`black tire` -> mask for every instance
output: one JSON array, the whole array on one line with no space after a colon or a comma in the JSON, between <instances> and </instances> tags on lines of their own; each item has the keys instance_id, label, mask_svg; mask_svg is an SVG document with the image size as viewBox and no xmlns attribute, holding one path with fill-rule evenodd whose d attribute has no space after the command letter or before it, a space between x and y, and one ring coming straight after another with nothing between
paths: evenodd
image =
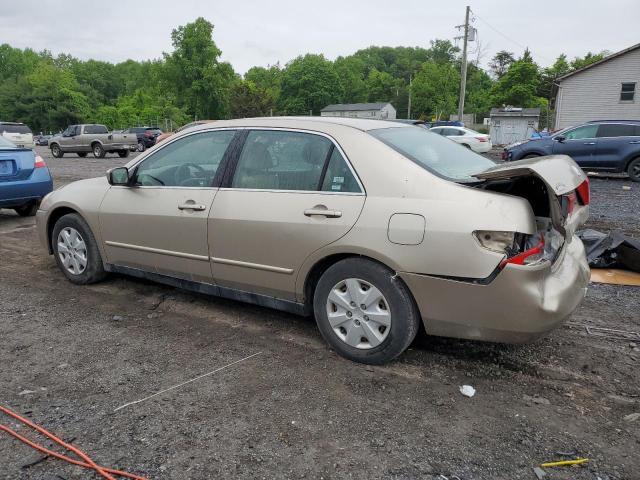
<instances>
[{"instance_id":1,"label":"black tire","mask_svg":"<svg viewBox=\"0 0 640 480\"><path fill-rule=\"evenodd\" d=\"M139 152L144 152L146 150L146 146L143 141L139 141L138 143L137 150Z\"/></svg>"},{"instance_id":2,"label":"black tire","mask_svg":"<svg viewBox=\"0 0 640 480\"><path fill-rule=\"evenodd\" d=\"M466 148L471 150L471 146L468 144L463 144L465 143L461 144L462 146Z\"/></svg>"},{"instance_id":3,"label":"black tire","mask_svg":"<svg viewBox=\"0 0 640 480\"><path fill-rule=\"evenodd\" d=\"M60 148L58 144L52 144L50 148L51 148L51 152L53 157L58 158L62 158L64 155L64 153Z\"/></svg>"},{"instance_id":4,"label":"black tire","mask_svg":"<svg viewBox=\"0 0 640 480\"><path fill-rule=\"evenodd\" d=\"M524 156L523 155L522 159L527 159L536 158L540 156L541 155L535 154L528 154Z\"/></svg>"},{"instance_id":5,"label":"black tire","mask_svg":"<svg viewBox=\"0 0 640 480\"><path fill-rule=\"evenodd\" d=\"M74 213L62 216L54 225L51 238L51 242L53 249L54 257L59 268L71 283L84 285L98 282L104 279L107 274L104 269L103 262L95 238L92 233L90 227L80 215ZM61 231L66 227L70 227L78 231L86 246L87 266L81 273L75 274L71 273L63 264L58 251L58 237Z\"/></svg>"},{"instance_id":6,"label":"black tire","mask_svg":"<svg viewBox=\"0 0 640 480\"><path fill-rule=\"evenodd\" d=\"M630 180L634 181L635 182L640 182L640 157L635 159L630 162L627 168L627 173L629 176Z\"/></svg>"},{"instance_id":7,"label":"black tire","mask_svg":"<svg viewBox=\"0 0 640 480\"><path fill-rule=\"evenodd\" d=\"M118 151L119 158L126 158L128 157L130 153L129 150L122 150Z\"/></svg>"},{"instance_id":8,"label":"black tire","mask_svg":"<svg viewBox=\"0 0 640 480\"><path fill-rule=\"evenodd\" d=\"M92 146L92 151L95 158L104 158L106 154L106 152L100 143L94 143Z\"/></svg>"},{"instance_id":9,"label":"black tire","mask_svg":"<svg viewBox=\"0 0 640 480\"><path fill-rule=\"evenodd\" d=\"M30 202L30 203L23 205L19 207L15 207L14 209L19 216L24 217L28 217L35 216L37 212L39 206L39 202Z\"/></svg>"},{"instance_id":10,"label":"black tire","mask_svg":"<svg viewBox=\"0 0 640 480\"><path fill-rule=\"evenodd\" d=\"M78 157L85 158L87 156L87 152L77 152Z\"/></svg>"},{"instance_id":11,"label":"black tire","mask_svg":"<svg viewBox=\"0 0 640 480\"><path fill-rule=\"evenodd\" d=\"M316 321L319 329L323 337L335 351L344 357L356 362L368 364L382 364L392 360L404 352L414 339L419 329L420 317L417 307L410 292L403 282L390 270L385 266L369 260L358 258L349 258L340 261L328 268L321 277L314 292L313 304ZM350 345L338 337L329 323L327 311L327 302L331 290L342 281L350 278L356 278L369 283L380 291L387 302L391 318L391 326L387 336L379 345L365 349L360 349Z\"/></svg>"}]
</instances>

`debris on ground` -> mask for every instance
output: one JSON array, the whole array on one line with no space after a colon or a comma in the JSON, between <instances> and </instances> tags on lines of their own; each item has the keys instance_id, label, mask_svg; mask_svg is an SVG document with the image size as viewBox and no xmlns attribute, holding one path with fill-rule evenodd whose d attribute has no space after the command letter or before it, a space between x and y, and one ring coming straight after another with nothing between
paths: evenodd
<instances>
[{"instance_id":1,"label":"debris on ground","mask_svg":"<svg viewBox=\"0 0 640 480\"><path fill-rule=\"evenodd\" d=\"M624 418L623 416L623 420L629 423L633 422L639 419L640 417L640 413L636 412L625 416Z\"/></svg>"},{"instance_id":2,"label":"debris on ground","mask_svg":"<svg viewBox=\"0 0 640 480\"><path fill-rule=\"evenodd\" d=\"M539 466L546 468L562 466L568 466L584 464L590 460L587 458L578 458L578 459L549 462L544 463Z\"/></svg>"},{"instance_id":3,"label":"debris on ground","mask_svg":"<svg viewBox=\"0 0 640 480\"><path fill-rule=\"evenodd\" d=\"M640 273L625 270L615 269L591 269L591 282L604 283L617 285L640 286Z\"/></svg>"},{"instance_id":4,"label":"debris on ground","mask_svg":"<svg viewBox=\"0 0 640 480\"><path fill-rule=\"evenodd\" d=\"M543 405L550 405L551 403L548 399L541 397L536 395L536 396L523 395L523 400L524 400L529 403L533 403Z\"/></svg>"},{"instance_id":5,"label":"debris on ground","mask_svg":"<svg viewBox=\"0 0 640 480\"><path fill-rule=\"evenodd\" d=\"M470 398L474 396L476 392L475 388L469 385L464 385L458 388L460 389L461 394L465 396Z\"/></svg>"},{"instance_id":6,"label":"debris on ground","mask_svg":"<svg viewBox=\"0 0 640 480\"><path fill-rule=\"evenodd\" d=\"M608 268L615 267L633 271L634 272L640 272L640 240L624 235L621 231L614 230L607 233L600 232L592 229L586 229L575 233L582 241L585 247L586 254L589 265L593 268Z\"/></svg>"},{"instance_id":7,"label":"debris on ground","mask_svg":"<svg viewBox=\"0 0 640 480\"><path fill-rule=\"evenodd\" d=\"M538 467L534 467L533 470L534 473L538 479L538 480L542 480L546 475L546 474L542 468Z\"/></svg>"}]
</instances>

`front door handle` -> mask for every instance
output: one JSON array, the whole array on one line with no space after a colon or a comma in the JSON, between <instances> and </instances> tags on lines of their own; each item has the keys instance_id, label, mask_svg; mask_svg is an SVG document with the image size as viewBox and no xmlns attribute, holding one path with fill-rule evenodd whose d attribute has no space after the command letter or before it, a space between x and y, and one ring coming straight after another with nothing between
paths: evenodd
<instances>
[{"instance_id":1,"label":"front door handle","mask_svg":"<svg viewBox=\"0 0 640 480\"><path fill-rule=\"evenodd\" d=\"M595 142L586 142L582 144L586 145L594 145L597 143Z\"/></svg>"},{"instance_id":2,"label":"front door handle","mask_svg":"<svg viewBox=\"0 0 640 480\"><path fill-rule=\"evenodd\" d=\"M304 215L309 217L314 216L324 216L327 218L338 218L342 216L342 212L335 210L329 210L323 206L316 206L313 208L304 210Z\"/></svg>"},{"instance_id":3,"label":"front door handle","mask_svg":"<svg viewBox=\"0 0 640 480\"><path fill-rule=\"evenodd\" d=\"M206 209L206 205L193 203L184 203L186 204L182 204L178 205L178 210L183 210L204 211Z\"/></svg>"},{"instance_id":4,"label":"front door handle","mask_svg":"<svg viewBox=\"0 0 640 480\"><path fill-rule=\"evenodd\" d=\"M640 144L640 140L638 141L630 141L629 144Z\"/></svg>"}]
</instances>

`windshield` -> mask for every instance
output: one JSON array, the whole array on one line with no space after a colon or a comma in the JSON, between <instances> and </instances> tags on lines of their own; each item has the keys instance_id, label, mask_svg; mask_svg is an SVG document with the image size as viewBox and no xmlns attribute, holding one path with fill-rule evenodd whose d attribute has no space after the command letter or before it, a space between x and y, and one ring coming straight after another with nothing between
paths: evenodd
<instances>
[{"instance_id":1,"label":"windshield","mask_svg":"<svg viewBox=\"0 0 640 480\"><path fill-rule=\"evenodd\" d=\"M479 181L472 175L494 166L494 162L458 144L447 138L429 131L423 128L408 127L404 128L390 128L370 130L368 133L419 165L437 175L458 182L475 182Z\"/></svg>"},{"instance_id":2,"label":"windshield","mask_svg":"<svg viewBox=\"0 0 640 480\"><path fill-rule=\"evenodd\" d=\"M0 149L13 149L17 148L16 145L5 139L5 138L0 135Z\"/></svg>"}]
</instances>

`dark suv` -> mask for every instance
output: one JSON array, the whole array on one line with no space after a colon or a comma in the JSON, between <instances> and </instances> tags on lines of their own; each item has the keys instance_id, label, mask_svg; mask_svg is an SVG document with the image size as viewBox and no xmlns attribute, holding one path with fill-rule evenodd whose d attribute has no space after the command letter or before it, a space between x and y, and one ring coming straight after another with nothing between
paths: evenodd
<instances>
[{"instance_id":1,"label":"dark suv","mask_svg":"<svg viewBox=\"0 0 640 480\"><path fill-rule=\"evenodd\" d=\"M579 126L567 128L556 133L549 137L527 140L506 147L503 153L503 160L510 161L554 154L567 154L583 169L613 172L626 172L633 181L640 182L640 121L624 120L604 120L589 122Z\"/></svg>"},{"instance_id":2,"label":"dark suv","mask_svg":"<svg viewBox=\"0 0 640 480\"><path fill-rule=\"evenodd\" d=\"M157 137L162 134L162 130L157 127L132 127L123 131L122 133L135 133L137 137L138 143L138 151L141 152L155 145Z\"/></svg>"}]
</instances>

